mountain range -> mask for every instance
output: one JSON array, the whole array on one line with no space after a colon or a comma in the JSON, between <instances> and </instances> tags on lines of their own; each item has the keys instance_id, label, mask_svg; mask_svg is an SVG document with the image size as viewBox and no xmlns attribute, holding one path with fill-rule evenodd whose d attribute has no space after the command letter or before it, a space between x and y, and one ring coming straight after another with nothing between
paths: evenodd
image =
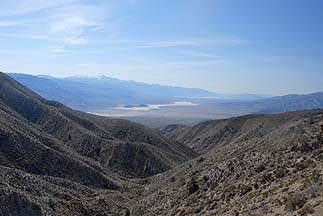
<instances>
[{"instance_id":1,"label":"mountain range","mask_svg":"<svg viewBox=\"0 0 323 216\"><path fill-rule=\"evenodd\" d=\"M57 78L49 76L36 76L24 74L10 73L8 75L47 99L59 101L75 109L84 110L97 110L120 106L147 104L167 104L179 101L184 101L189 99L208 98L229 98L239 100L253 100L268 97L264 95L245 94L235 95L229 95L211 92L201 89L166 86L155 84L149 84L132 81L126 81L104 76L96 77L77 77Z\"/></svg>"},{"instance_id":2,"label":"mountain range","mask_svg":"<svg viewBox=\"0 0 323 216\"><path fill-rule=\"evenodd\" d=\"M278 113L291 111L302 110L320 109L323 108L323 92L316 92L318 93L306 94L292 94L283 96L279 96L265 99L246 102L238 102L226 103L225 106L230 107L237 107L241 109L248 109L253 110L257 113Z\"/></svg>"},{"instance_id":3,"label":"mountain range","mask_svg":"<svg viewBox=\"0 0 323 216\"><path fill-rule=\"evenodd\" d=\"M167 127L160 133L142 125L125 120L113 119L92 115L71 109L61 103L43 98L5 74L0 73L0 215L71 215L75 216L110 215L144 216L153 215L222 215L226 216L237 215L247 216L252 215L312 215L319 216L323 214L323 110L307 110L275 114L257 114L204 122L191 126L175 125Z\"/></svg>"},{"instance_id":4,"label":"mountain range","mask_svg":"<svg viewBox=\"0 0 323 216\"><path fill-rule=\"evenodd\" d=\"M236 94L238 95L215 93L200 89L175 87L121 80L104 76L98 77L76 77L58 78L47 76L37 76L22 74L7 74L46 99L58 101L74 109L105 116L119 117L144 124L151 127L163 127L169 124L193 124L210 119L219 119L232 117L249 114L262 114L279 113L291 111L304 110L319 109L323 108L323 92L319 92L311 94L295 94L271 97L267 95L245 94ZM176 105L176 103L184 105Z\"/></svg>"},{"instance_id":5,"label":"mountain range","mask_svg":"<svg viewBox=\"0 0 323 216\"><path fill-rule=\"evenodd\" d=\"M123 105L142 104L160 104L174 102L180 100L184 100L188 97L214 97L218 94L199 89L192 89L148 84L131 81L125 81L103 76L99 77L79 77L57 78L46 76L35 76L23 74L9 74L10 76L23 84L47 99L59 101L73 108L83 110L94 110L115 107Z\"/></svg>"}]
</instances>

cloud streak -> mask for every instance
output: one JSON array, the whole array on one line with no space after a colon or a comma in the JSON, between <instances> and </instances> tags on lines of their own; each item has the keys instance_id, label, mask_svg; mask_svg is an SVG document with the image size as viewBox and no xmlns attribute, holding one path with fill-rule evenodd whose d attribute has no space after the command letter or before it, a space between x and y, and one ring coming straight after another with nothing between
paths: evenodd
<instances>
[{"instance_id":1,"label":"cloud streak","mask_svg":"<svg viewBox=\"0 0 323 216\"><path fill-rule=\"evenodd\" d=\"M180 50L179 53L190 56L196 57L200 57L215 58L219 58L219 56L217 55L212 54L204 52L196 51Z\"/></svg>"},{"instance_id":2,"label":"cloud streak","mask_svg":"<svg viewBox=\"0 0 323 216\"><path fill-rule=\"evenodd\" d=\"M143 40L124 40L119 38L120 28L117 21L111 21L111 15L116 9L118 5L118 1L113 1L97 0L94 4L88 1L78 0L13 0L9 1L0 1L0 27L19 27L14 31L10 31L10 34L0 34L0 36L9 36L37 40L45 40L55 42L59 46L98 44L120 44L121 46L116 48L96 50L91 52L108 52L116 50L125 50L163 48L169 47L200 46L235 46L250 43L248 40L239 38L223 36L209 39L188 39L166 40L153 41ZM45 13L39 13L39 17L27 19L20 16L23 15L37 12L45 9ZM128 0L129 5L138 4L139 0ZM112 41L107 37L110 32L116 38ZM191 53L191 55L197 55L198 53ZM198 55L202 58L202 52ZM7 17L2 20L1 17Z\"/></svg>"},{"instance_id":3,"label":"cloud streak","mask_svg":"<svg viewBox=\"0 0 323 216\"><path fill-rule=\"evenodd\" d=\"M69 5L67 6L61 7L57 9L53 12L53 20L50 24L49 32L53 34L66 35L76 37L82 36L87 28L96 29L100 27L104 26L104 22L106 18L106 11L101 8L101 7L83 4L78 3L78 4Z\"/></svg>"},{"instance_id":4,"label":"cloud streak","mask_svg":"<svg viewBox=\"0 0 323 216\"><path fill-rule=\"evenodd\" d=\"M87 39L83 38L69 37L57 37L53 36L37 35L28 35L20 34L4 33L0 33L0 36L5 37L13 37L29 39L36 40L44 40L51 41L62 42L66 44L73 45L82 45L87 44Z\"/></svg>"},{"instance_id":5,"label":"cloud streak","mask_svg":"<svg viewBox=\"0 0 323 216\"><path fill-rule=\"evenodd\" d=\"M69 4L75 2L75 0L12 0L8 1L0 1L0 17L13 16L21 15L35 12L46 9Z\"/></svg>"},{"instance_id":6,"label":"cloud streak","mask_svg":"<svg viewBox=\"0 0 323 216\"><path fill-rule=\"evenodd\" d=\"M19 21L5 20L0 20L0 27L4 27L17 26L22 26L27 24L23 21Z\"/></svg>"},{"instance_id":7,"label":"cloud streak","mask_svg":"<svg viewBox=\"0 0 323 216\"><path fill-rule=\"evenodd\" d=\"M112 9L112 2L110 8L109 4L104 1L99 1L106 7L101 7L101 4L93 5L87 2L79 0L30 0L26 1L22 0L14 0L10 1L0 1L0 27L23 27L11 32L13 37L19 37L33 39L45 40L59 42L68 45L86 45L91 38L89 32L93 31L94 32L105 27L109 9ZM46 10L46 12L38 14L37 18L34 18L27 20L20 18L24 15L40 11L41 10Z\"/></svg>"}]
</instances>

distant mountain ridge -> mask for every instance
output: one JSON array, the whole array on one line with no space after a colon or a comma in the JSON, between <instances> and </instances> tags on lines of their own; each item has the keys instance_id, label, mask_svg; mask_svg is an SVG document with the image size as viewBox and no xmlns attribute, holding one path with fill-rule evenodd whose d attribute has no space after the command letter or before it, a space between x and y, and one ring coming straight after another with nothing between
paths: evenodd
<instances>
[{"instance_id":1,"label":"distant mountain ridge","mask_svg":"<svg viewBox=\"0 0 323 216\"><path fill-rule=\"evenodd\" d=\"M318 93L306 94L294 94L266 99L265 99L261 101L255 101L253 104L257 106L261 105L264 109L259 112L264 113L274 113L301 110L322 109L323 107L323 92L316 92Z\"/></svg>"},{"instance_id":2,"label":"distant mountain ridge","mask_svg":"<svg viewBox=\"0 0 323 216\"><path fill-rule=\"evenodd\" d=\"M263 113L266 114L280 113L292 111L302 110L323 109L323 92L317 92L310 94L293 94L282 96L278 96L270 98L265 99L246 102L236 102L226 103L222 105L225 107L233 107L243 109L249 109L250 113L259 114Z\"/></svg>"},{"instance_id":3,"label":"distant mountain ridge","mask_svg":"<svg viewBox=\"0 0 323 216\"><path fill-rule=\"evenodd\" d=\"M12 73L8 73L8 75L39 94L44 97L51 100L55 100L73 108L85 111L92 110L97 110L120 106L124 106L136 104L169 104L178 101L184 101L190 99L195 99L220 98L225 99L230 98L236 100L247 101L266 98L269 97L264 95L249 94L231 95L216 93L201 89L195 88L190 88L167 86L156 84L149 84L133 81L126 81L104 76L96 77L77 77L57 78L45 75L36 76L32 75Z\"/></svg>"},{"instance_id":4,"label":"distant mountain ridge","mask_svg":"<svg viewBox=\"0 0 323 216\"><path fill-rule=\"evenodd\" d=\"M88 110L102 109L110 107L114 107L122 105L135 104L157 104L175 102L190 97L214 97L219 95L219 94L200 89L165 86L154 84L148 84L132 81L125 81L104 76L98 77L79 77L57 78L46 76L36 76L24 74L18 74L12 73L8 75L47 99L59 101L75 109Z\"/></svg>"},{"instance_id":5,"label":"distant mountain ridge","mask_svg":"<svg viewBox=\"0 0 323 216\"><path fill-rule=\"evenodd\" d=\"M269 114L300 110L323 109L323 92L308 94L294 94L283 96L269 97L268 95L240 94L236 95L215 93L200 89L165 86L154 84L148 84L132 81L125 81L104 76L96 77L77 77L57 78L44 75L40 76L36 76L23 74L8 74L8 75L47 99L58 101L74 109L105 116L118 117L145 124L150 127L161 127L171 124L186 124L192 122L196 123L210 119L219 119L250 114ZM150 105L161 105L174 104L178 102L182 102L195 104L195 106L162 107L159 109L149 109Z\"/></svg>"}]
</instances>

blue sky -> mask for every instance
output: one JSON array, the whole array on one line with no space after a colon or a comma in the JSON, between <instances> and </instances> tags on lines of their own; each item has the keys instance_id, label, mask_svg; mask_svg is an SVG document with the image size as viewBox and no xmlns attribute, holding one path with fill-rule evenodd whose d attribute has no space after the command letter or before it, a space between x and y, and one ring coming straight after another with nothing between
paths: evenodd
<instances>
[{"instance_id":1,"label":"blue sky","mask_svg":"<svg viewBox=\"0 0 323 216\"><path fill-rule=\"evenodd\" d=\"M121 79L188 87L197 87L224 93L258 93L271 94L304 93L323 91L323 23L323 1L317 0L306 1L302 0L26 0L0 1L0 69L7 72L17 72L35 74L44 74L61 77L78 75L87 76L107 75Z\"/></svg>"}]
</instances>

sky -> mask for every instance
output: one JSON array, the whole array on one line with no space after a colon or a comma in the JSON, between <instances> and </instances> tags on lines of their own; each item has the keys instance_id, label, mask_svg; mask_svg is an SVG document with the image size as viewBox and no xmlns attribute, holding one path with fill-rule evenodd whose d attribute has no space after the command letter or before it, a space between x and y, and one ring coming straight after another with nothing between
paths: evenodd
<instances>
[{"instance_id":1,"label":"sky","mask_svg":"<svg viewBox=\"0 0 323 216\"><path fill-rule=\"evenodd\" d=\"M0 71L34 74L44 74L58 77L77 76L110 76L120 79L187 87L195 87L223 93L252 93L277 95L323 91L323 1L318 0L151 0L0 0Z\"/></svg>"}]
</instances>

